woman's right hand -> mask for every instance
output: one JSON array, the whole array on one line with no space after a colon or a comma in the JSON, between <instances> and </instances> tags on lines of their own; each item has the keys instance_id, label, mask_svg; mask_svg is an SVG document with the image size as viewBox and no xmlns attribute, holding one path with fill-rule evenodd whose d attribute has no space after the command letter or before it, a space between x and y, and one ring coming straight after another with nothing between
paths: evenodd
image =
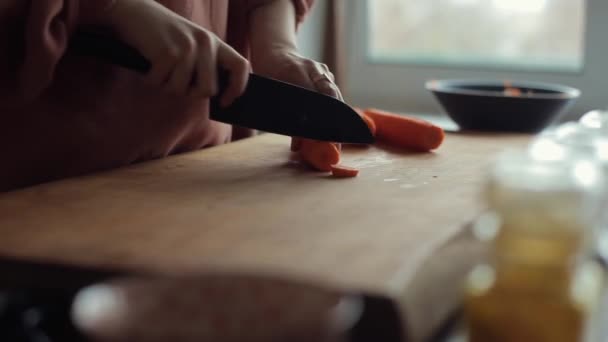
<instances>
[{"instance_id":1,"label":"woman's right hand","mask_svg":"<svg viewBox=\"0 0 608 342\"><path fill-rule=\"evenodd\" d=\"M118 0L107 14L111 25L125 42L133 46L151 61L152 67L147 77L148 83L162 87L173 93L203 97L211 97L219 94L218 73L220 68L229 72L229 80L220 100L221 105L227 105L242 94L246 86L251 68L247 60L213 33L180 16L153 0Z\"/></svg>"}]
</instances>

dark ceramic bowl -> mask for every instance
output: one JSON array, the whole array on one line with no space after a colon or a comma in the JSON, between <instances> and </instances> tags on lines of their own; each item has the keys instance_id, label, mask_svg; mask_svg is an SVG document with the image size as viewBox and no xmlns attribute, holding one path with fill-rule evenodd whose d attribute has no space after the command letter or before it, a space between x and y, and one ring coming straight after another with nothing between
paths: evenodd
<instances>
[{"instance_id":1,"label":"dark ceramic bowl","mask_svg":"<svg viewBox=\"0 0 608 342\"><path fill-rule=\"evenodd\" d=\"M438 80L426 82L426 88L433 93L449 117L464 130L516 132L535 133L541 131L559 119L571 105L573 105L580 95L580 90L560 85L532 82L511 82L508 89L503 81L463 80Z\"/></svg>"}]
</instances>

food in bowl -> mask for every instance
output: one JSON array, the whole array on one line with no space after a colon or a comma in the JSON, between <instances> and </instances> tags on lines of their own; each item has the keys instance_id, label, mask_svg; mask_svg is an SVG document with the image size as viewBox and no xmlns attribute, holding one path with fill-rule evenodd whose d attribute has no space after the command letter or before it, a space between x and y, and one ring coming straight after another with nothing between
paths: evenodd
<instances>
[{"instance_id":1,"label":"food in bowl","mask_svg":"<svg viewBox=\"0 0 608 342\"><path fill-rule=\"evenodd\" d=\"M535 82L514 82L499 80L457 80L435 80L427 82L426 88L432 92L448 116L459 125L461 130L504 131L515 132L539 132L559 119L566 111L580 97L580 90L561 85Z\"/></svg>"}]
</instances>

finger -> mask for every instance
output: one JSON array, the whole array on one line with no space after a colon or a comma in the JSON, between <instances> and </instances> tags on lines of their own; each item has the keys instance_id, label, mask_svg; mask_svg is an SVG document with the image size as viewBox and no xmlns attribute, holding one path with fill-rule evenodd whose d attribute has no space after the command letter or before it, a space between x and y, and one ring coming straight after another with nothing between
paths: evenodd
<instances>
[{"instance_id":1,"label":"finger","mask_svg":"<svg viewBox=\"0 0 608 342\"><path fill-rule=\"evenodd\" d=\"M335 84L336 83L335 76L332 72L328 70L327 76L328 75L332 82L333 83Z\"/></svg>"},{"instance_id":2,"label":"finger","mask_svg":"<svg viewBox=\"0 0 608 342\"><path fill-rule=\"evenodd\" d=\"M332 79L333 75L328 71L328 67L324 64L316 62L312 64L312 67L309 73L312 82L316 90L322 93L336 98L340 100L343 100L342 96L340 91Z\"/></svg>"},{"instance_id":3,"label":"finger","mask_svg":"<svg viewBox=\"0 0 608 342\"><path fill-rule=\"evenodd\" d=\"M193 94L204 97L211 97L216 95L219 90L217 79L217 65L218 61L217 59L215 42L213 42L209 36L202 36L198 41L199 46L196 65L197 63L196 71L197 70L196 78L194 82L196 85L193 90Z\"/></svg>"},{"instance_id":4,"label":"finger","mask_svg":"<svg viewBox=\"0 0 608 342\"><path fill-rule=\"evenodd\" d=\"M334 75L326 64L322 63L321 64L322 68L323 68L325 73L330 79L334 84L335 82L335 77Z\"/></svg>"},{"instance_id":5,"label":"finger","mask_svg":"<svg viewBox=\"0 0 608 342\"><path fill-rule=\"evenodd\" d=\"M313 65L314 73L318 75L327 75L331 72L330 71L327 65L323 63L315 62L313 60Z\"/></svg>"},{"instance_id":6,"label":"finger","mask_svg":"<svg viewBox=\"0 0 608 342\"><path fill-rule=\"evenodd\" d=\"M151 69L146 78L146 82L151 85L157 86L161 86L165 84L170 78L172 74L175 64L173 60L165 59L153 64Z\"/></svg>"},{"instance_id":7,"label":"finger","mask_svg":"<svg viewBox=\"0 0 608 342\"><path fill-rule=\"evenodd\" d=\"M177 94L183 94L187 92L191 84L193 72L195 70L197 51L193 38L183 45L183 57L176 64L170 79L166 87L171 91Z\"/></svg>"},{"instance_id":8,"label":"finger","mask_svg":"<svg viewBox=\"0 0 608 342\"><path fill-rule=\"evenodd\" d=\"M226 106L232 103L237 98L242 95L248 82L250 71L250 66L247 60L226 44L221 43L218 52L218 62L229 74L228 84L222 96L220 104Z\"/></svg>"},{"instance_id":9,"label":"finger","mask_svg":"<svg viewBox=\"0 0 608 342\"><path fill-rule=\"evenodd\" d=\"M321 80L316 83L317 92L318 91L326 95L334 97L342 101L343 99L341 93L339 89L335 84L328 80Z\"/></svg>"},{"instance_id":10,"label":"finger","mask_svg":"<svg viewBox=\"0 0 608 342\"><path fill-rule=\"evenodd\" d=\"M209 98L216 95L218 91L216 61L215 54L205 53L207 54L199 54L196 63L196 71L193 82L195 85L191 91L193 95Z\"/></svg>"}]
</instances>

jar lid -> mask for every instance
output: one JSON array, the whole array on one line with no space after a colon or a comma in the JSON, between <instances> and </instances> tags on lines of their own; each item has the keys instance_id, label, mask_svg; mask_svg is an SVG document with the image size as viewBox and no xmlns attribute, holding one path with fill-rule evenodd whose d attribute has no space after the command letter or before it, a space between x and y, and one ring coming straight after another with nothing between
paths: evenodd
<instances>
[{"instance_id":1,"label":"jar lid","mask_svg":"<svg viewBox=\"0 0 608 342\"><path fill-rule=\"evenodd\" d=\"M597 160L562 145L551 139L539 139L526 150L510 150L502 153L494 163L490 173L485 191L486 200L491 207L500 212L503 220L515 220L524 225L533 220L538 229L574 229L579 230L590 225L597 217L605 187L605 178L601 167Z\"/></svg>"},{"instance_id":2,"label":"jar lid","mask_svg":"<svg viewBox=\"0 0 608 342\"><path fill-rule=\"evenodd\" d=\"M608 125L603 126L603 130L578 122L567 122L558 126L554 129L541 134L539 140L546 139L550 139L569 148L578 150L578 153L587 153L590 157L595 158L604 163L608 163L608 152L606 148L608 145Z\"/></svg>"},{"instance_id":3,"label":"jar lid","mask_svg":"<svg viewBox=\"0 0 608 342\"><path fill-rule=\"evenodd\" d=\"M593 110L586 113L579 118L579 123L584 126L589 128L600 129L605 130L603 131L608 132L608 111L600 110Z\"/></svg>"}]
</instances>

